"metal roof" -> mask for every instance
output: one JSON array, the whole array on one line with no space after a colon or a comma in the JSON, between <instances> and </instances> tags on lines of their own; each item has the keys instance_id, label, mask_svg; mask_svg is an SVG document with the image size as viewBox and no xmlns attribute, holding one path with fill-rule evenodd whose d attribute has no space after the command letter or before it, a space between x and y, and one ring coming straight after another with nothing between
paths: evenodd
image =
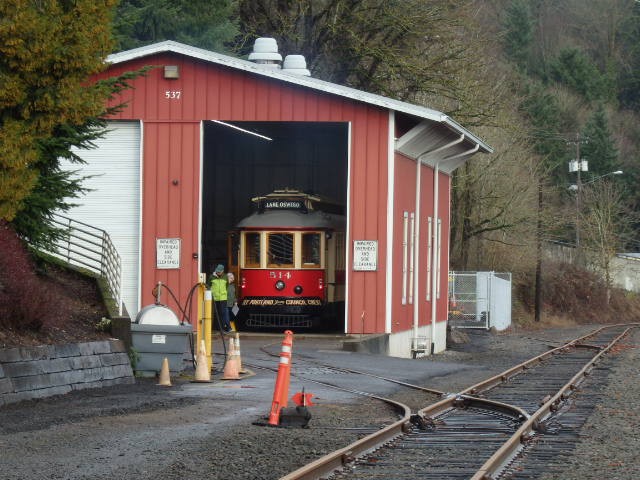
<instances>
[{"instance_id":1,"label":"metal roof","mask_svg":"<svg viewBox=\"0 0 640 480\"><path fill-rule=\"evenodd\" d=\"M170 52L187 56L208 62L244 71L296 85L343 97L410 115L440 124L458 135L463 136L465 140L477 146L476 150L488 153L494 151L491 147L448 116L441 112L426 107L420 106L328 82L316 78L291 74L278 69L268 68L252 62L172 41L161 42L109 55L106 61L112 64L117 64L161 53Z\"/></svg>"}]
</instances>

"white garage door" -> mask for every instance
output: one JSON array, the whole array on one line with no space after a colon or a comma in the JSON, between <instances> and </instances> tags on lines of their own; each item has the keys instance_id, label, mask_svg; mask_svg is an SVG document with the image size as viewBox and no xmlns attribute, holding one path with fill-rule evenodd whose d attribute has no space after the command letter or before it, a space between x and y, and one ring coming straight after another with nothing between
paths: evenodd
<instances>
[{"instance_id":1,"label":"white garage door","mask_svg":"<svg viewBox=\"0 0 640 480\"><path fill-rule=\"evenodd\" d=\"M94 142L98 148L76 152L86 161L86 165L63 163L65 169L79 170L79 176L92 176L83 181L83 186L92 190L82 197L71 202L79 204L64 214L73 219L106 231L109 235L121 258L122 266L122 293L124 304L130 316L134 318L139 309L140 229L141 126L139 122L109 122L107 135Z\"/></svg>"}]
</instances>

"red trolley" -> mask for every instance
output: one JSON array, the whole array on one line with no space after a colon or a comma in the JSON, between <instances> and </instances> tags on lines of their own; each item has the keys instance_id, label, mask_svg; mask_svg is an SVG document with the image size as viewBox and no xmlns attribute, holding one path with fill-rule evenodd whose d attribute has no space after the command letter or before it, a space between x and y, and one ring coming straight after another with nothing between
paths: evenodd
<instances>
[{"instance_id":1,"label":"red trolley","mask_svg":"<svg viewBox=\"0 0 640 480\"><path fill-rule=\"evenodd\" d=\"M307 329L330 330L342 329L344 320L345 276L345 229L346 221L342 207L319 196L295 190L283 189L251 199L257 209L254 213L239 222L234 230L229 233L229 270L236 273L238 281L237 295L239 310L236 322L241 329Z\"/></svg>"}]
</instances>

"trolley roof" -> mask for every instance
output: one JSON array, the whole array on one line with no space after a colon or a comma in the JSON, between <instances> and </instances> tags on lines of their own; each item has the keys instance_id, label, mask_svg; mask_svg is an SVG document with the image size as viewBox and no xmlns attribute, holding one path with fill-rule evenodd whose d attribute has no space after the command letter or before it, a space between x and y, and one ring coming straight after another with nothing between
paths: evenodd
<instances>
[{"instance_id":1,"label":"trolley roof","mask_svg":"<svg viewBox=\"0 0 640 480\"><path fill-rule=\"evenodd\" d=\"M257 212L243 219L237 224L237 228L242 229L307 229L330 230L339 230L344 231L346 224L346 219L344 216L318 211L310 211L306 213L300 210L267 210L262 213Z\"/></svg>"}]
</instances>

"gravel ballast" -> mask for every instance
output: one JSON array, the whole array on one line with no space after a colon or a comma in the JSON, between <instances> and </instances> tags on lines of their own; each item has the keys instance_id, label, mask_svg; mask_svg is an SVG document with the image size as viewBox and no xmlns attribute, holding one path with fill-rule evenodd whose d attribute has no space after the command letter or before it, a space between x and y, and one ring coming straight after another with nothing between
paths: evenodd
<instances>
[{"instance_id":1,"label":"gravel ballast","mask_svg":"<svg viewBox=\"0 0 640 480\"><path fill-rule=\"evenodd\" d=\"M640 413L638 409L640 405L640 333L636 330L605 360L607 368L611 368L607 386L599 397L593 413L588 419L580 432L580 440L575 449L573 456L566 460L554 475L543 475L543 480L553 480L560 478L567 480L596 479L640 479L639 451L640 447ZM578 394L577 402L581 401Z\"/></svg>"},{"instance_id":2,"label":"gravel ballast","mask_svg":"<svg viewBox=\"0 0 640 480\"><path fill-rule=\"evenodd\" d=\"M253 368L255 375L237 382L196 385L185 379L175 379L173 388L158 387L153 379L139 380L136 385L77 392L64 396L0 407L0 477L4 479L169 479L275 479L398 418L397 412L376 400L336 391L292 377L290 394L304 387L315 396L309 428L272 428L253 424L268 414L272 398L274 373ZM358 362L374 370L387 371L388 376L448 392L453 392L500 372L515 363L543 352L595 327L578 327L498 334L487 332L468 332L468 342L454 345L444 354L417 360L401 361L373 355L348 355L335 350L335 342L299 339L294 345L294 368L297 352L305 352L350 366ZM606 477L632 480L640 477L635 460L639 442L633 434L638 431L638 336L637 332L608 360L612 366L602 401L584 426L574 461L568 462L562 478L593 479ZM403 401L414 408L433 401L431 396L372 379L366 380L348 375L328 375L320 369L305 369L300 365L299 370L309 376ZM243 341L243 360L247 363L270 362L261 357L259 349L267 340ZM274 352L278 350L278 340L272 340Z\"/></svg>"}]
</instances>

